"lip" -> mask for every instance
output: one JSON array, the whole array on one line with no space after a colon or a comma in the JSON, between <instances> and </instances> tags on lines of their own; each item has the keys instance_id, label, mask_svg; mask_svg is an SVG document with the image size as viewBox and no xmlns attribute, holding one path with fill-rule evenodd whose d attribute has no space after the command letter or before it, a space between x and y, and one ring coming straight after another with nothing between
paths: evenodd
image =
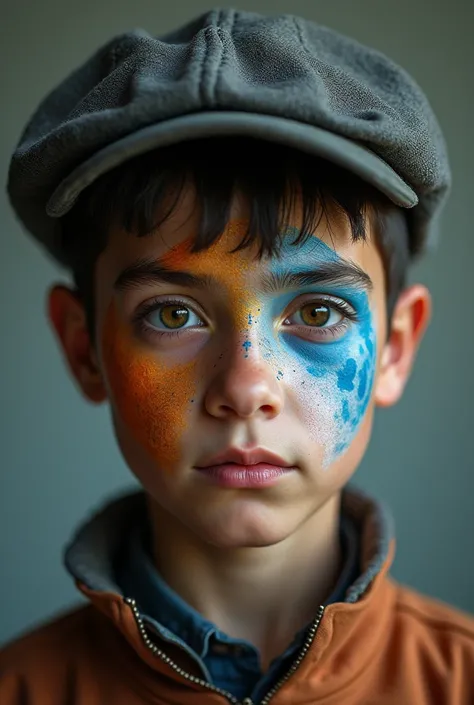
<instances>
[{"instance_id":1,"label":"lip","mask_svg":"<svg viewBox=\"0 0 474 705\"><path fill-rule=\"evenodd\" d=\"M258 448L248 451L236 448L229 448L222 452L205 460L202 464L196 467L199 469L207 469L213 466L229 463L233 463L245 466L250 466L262 463L275 466L282 468L289 468L293 466L278 455L262 448Z\"/></svg>"},{"instance_id":2,"label":"lip","mask_svg":"<svg viewBox=\"0 0 474 705\"><path fill-rule=\"evenodd\" d=\"M294 471L296 468L278 466L265 463L261 463L250 465L244 465L232 463L222 463L224 464L215 465L204 468L199 468L199 472L206 476L211 483L224 487L231 488L263 488L272 486L279 482L282 477Z\"/></svg>"},{"instance_id":3,"label":"lip","mask_svg":"<svg viewBox=\"0 0 474 705\"><path fill-rule=\"evenodd\" d=\"M262 488L274 485L284 476L297 469L278 455L264 449L255 449L250 452L235 448L231 448L209 459L204 464L195 467L214 484L229 488Z\"/></svg>"}]
</instances>

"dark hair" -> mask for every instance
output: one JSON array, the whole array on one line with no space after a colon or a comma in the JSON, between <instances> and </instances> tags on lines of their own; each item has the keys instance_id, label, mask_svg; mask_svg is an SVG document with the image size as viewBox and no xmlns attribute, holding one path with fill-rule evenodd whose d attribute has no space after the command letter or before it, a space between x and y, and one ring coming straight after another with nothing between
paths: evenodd
<instances>
[{"instance_id":1,"label":"dark hair","mask_svg":"<svg viewBox=\"0 0 474 705\"><path fill-rule=\"evenodd\" d=\"M239 191L250 205L249 228L236 250L259 243L259 255L278 255L280 243L279 232L288 225L288 218L297 193L302 196L303 222L295 244L302 244L311 236L324 215L331 224L328 206L335 207L348 217L354 242L366 238L367 217L370 217L385 267L387 296L387 314L390 321L397 298L405 285L410 255L408 226L403 211L371 185L333 163L285 146L250 137L219 136L184 142L147 152L125 162L101 176L81 193L73 208L62 219L61 242L72 272L77 292L85 307L90 335L94 341L94 271L97 258L106 245L110 231L115 224L139 238L150 234L172 214L188 177L193 179L201 209L201 219L192 250L197 252L207 248L219 237L228 222L233 194ZM164 196L176 194L172 206L163 214L160 209Z\"/></svg>"}]
</instances>

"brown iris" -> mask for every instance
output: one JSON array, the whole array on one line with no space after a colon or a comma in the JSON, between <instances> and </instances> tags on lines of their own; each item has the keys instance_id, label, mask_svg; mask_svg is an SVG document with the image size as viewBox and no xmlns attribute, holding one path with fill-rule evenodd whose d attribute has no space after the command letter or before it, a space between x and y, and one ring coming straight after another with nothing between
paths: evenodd
<instances>
[{"instance_id":1,"label":"brown iris","mask_svg":"<svg viewBox=\"0 0 474 705\"><path fill-rule=\"evenodd\" d=\"M180 305L173 304L162 306L160 309L159 317L162 323L169 328L179 328L187 322L189 318L189 311Z\"/></svg>"},{"instance_id":2,"label":"brown iris","mask_svg":"<svg viewBox=\"0 0 474 705\"><path fill-rule=\"evenodd\" d=\"M328 306L320 304L307 304L300 309L302 321L306 324L318 327L325 325L330 317L330 309Z\"/></svg>"}]
</instances>

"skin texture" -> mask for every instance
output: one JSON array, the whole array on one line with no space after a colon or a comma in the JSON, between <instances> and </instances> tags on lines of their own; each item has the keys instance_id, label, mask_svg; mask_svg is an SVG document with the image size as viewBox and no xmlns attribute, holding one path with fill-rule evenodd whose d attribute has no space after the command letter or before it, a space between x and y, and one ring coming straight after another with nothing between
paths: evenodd
<instances>
[{"instance_id":1,"label":"skin texture","mask_svg":"<svg viewBox=\"0 0 474 705\"><path fill-rule=\"evenodd\" d=\"M305 246L291 246L302 220L298 202L284 237L283 258L256 258L257 246L231 254L244 235L248 216L246 204L236 195L229 224L221 238L210 249L194 254L188 250L197 230L199 212L191 184L171 217L150 237L136 238L115 227L96 265L96 348L89 341L83 308L73 293L64 286L54 286L49 295L49 315L73 375L86 398L97 403L108 399L115 433L125 461L146 491L153 530L155 563L165 579L186 600L231 636L247 639L259 647L264 667L287 646L295 632L310 620L335 583L341 567L338 527L341 490L356 470L369 442L375 406L391 406L401 395L430 315L430 295L422 285L414 285L401 294L389 332L385 312L385 279L381 256L370 232L367 242L352 243L349 225L341 214L333 213L329 223L324 220ZM246 449L258 447L273 451L297 469L266 489L224 489L211 484L194 468L230 446ZM267 275L349 261L371 278L372 286L366 290L347 282L264 292L261 285ZM213 277L211 288L201 288L154 282L114 291L114 283L124 268L141 259L164 263L170 268ZM165 302L170 297L176 304L149 312L140 326L136 317L145 304ZM176 325L173 312L186 323L178 335L162 336L166 323ZM332 305L341 301L357 320L350 320ZM314 326L312 315L320 322L330 315L328 324Z\"/></svg>"}]
</instances>

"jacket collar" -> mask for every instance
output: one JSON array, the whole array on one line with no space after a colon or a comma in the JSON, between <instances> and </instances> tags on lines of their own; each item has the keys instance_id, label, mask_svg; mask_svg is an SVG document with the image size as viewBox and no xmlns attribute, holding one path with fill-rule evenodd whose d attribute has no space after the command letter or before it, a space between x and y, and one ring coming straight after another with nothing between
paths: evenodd
<instances>
[{"instance_id":1,"label":"jacket collar","mask_svg":"<svg viewBox=\"0 0 474 705\"><path fill-rule=\"evenodd\" d=\"M312 644L295 673L279 691L272 702L279 705L306 703L309 697L322 696L340 688L348 681L362 675L365 667L381 647L388 631L388 623L394 598L394 588L386 576L394 558L395 544L392 515L384 504L355 488L348 486L342 493L341 510L352 518L360 533L361 556L359 576L346 593L345 601L332 604L326 607ZM146 646L147 637L115 580L115 568L125 536L147 510L145 494L142 490L111 498L86 518L65 547L64 560L66 568L73 577L78 588L102 614L106 615L125 637L141 658L153 669L179 680L180 676ZM294 679L299 683L297 692L302 698L295 701ZM187 687L194 688L198 686L186 681ZM157 644L167 653L167 645ZM356 648L358 643L364 646L360 649Z\"/></svg>"}]
</instances>

